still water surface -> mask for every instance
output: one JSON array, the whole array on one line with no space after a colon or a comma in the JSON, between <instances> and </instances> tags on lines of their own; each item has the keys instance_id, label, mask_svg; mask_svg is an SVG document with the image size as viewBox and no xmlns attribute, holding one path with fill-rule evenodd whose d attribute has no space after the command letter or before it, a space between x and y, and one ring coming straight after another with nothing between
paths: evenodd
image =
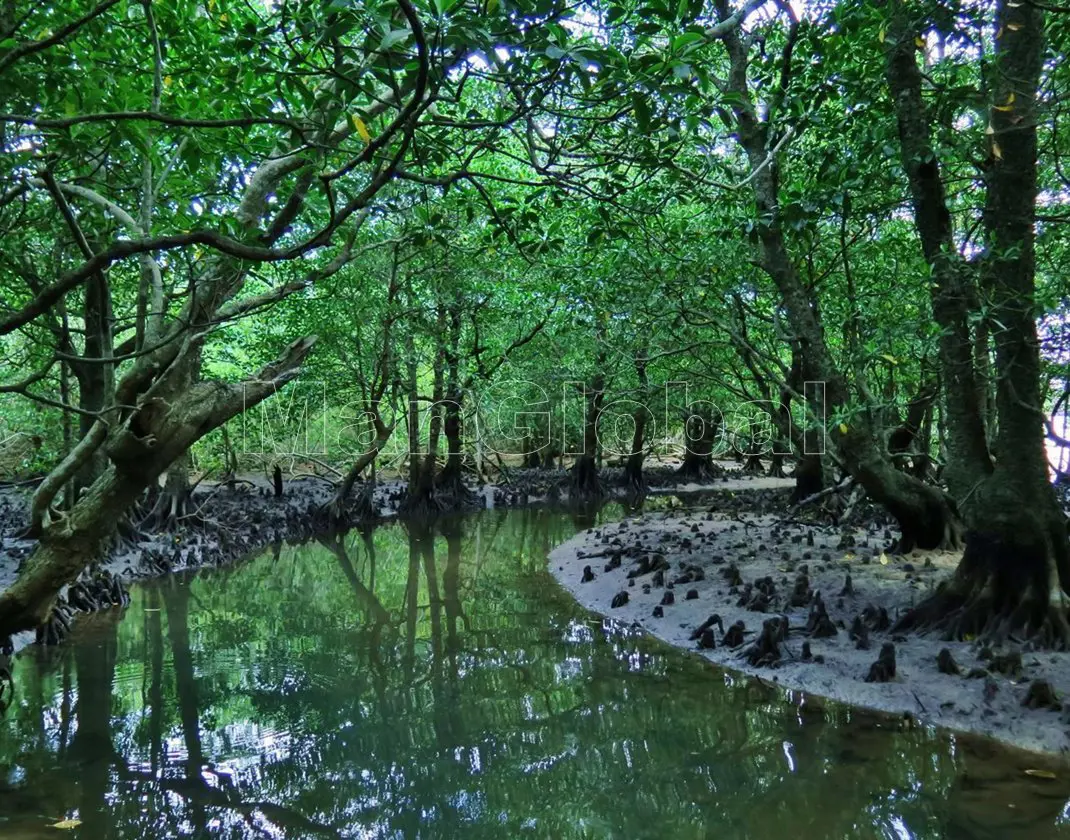
<instances>
[{"instance_id":1,"label":"still water surface","mask_svg":"<svg viewBox=\"0 0 1070 840\"><path fill-rule=\"evenodd\" d=\"M333 540L278 548L233 568L162 580L136 588L126 614L90 617L75 642L53 652L29 651L16 660L17 701L0 724L0 838L361 838L365 837L564 838L1027 838L1070 837L1070 782L1026 775L1038 762L925 729L906 730L838 709L802 711L778 693L725 676L701 661L585 612L557 587L545 568L548 550L590 523L546 510L492 511L422 530L395 524Z\"/></svg>"}]
</instances>

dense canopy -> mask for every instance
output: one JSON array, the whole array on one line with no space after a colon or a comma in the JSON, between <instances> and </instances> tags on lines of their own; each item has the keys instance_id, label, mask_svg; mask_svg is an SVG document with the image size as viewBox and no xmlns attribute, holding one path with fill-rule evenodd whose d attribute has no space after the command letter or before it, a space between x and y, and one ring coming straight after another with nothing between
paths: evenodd
<instances>
[{"instance_id":1,"label":"dense canopy","mask_svg":"<svg viewBox=\"0 0 1070 840\"><path fill-rule=\"evenodd\" d=\"M16 581L0 597L2 634L50 622L57 599L113 543L186 520L190 475L224 477L255 469L313 470L337 484L327 521L366 515L376 472L407 478L406 510L419 516L473 504L475 482L508 469L570 466L573 499L605 494L615 464L629 493L644 492L648 457L675 458L684 479L703 480L727 452L749 469L796 476L796 502L862 493L899 523L898 548L964 547L959 573L903 624L959 636L1020 637L1059 647L1069 645L1070 548L1047 451L1062 441L1067 398L1063 255L1067 197L1065 95L1070 14L1041 2L905 2L446 0L272 2L112 0L42 4L9 0L0 9L0 429L6 471L33 483L23 536L36 542Z\"/></svg>"}]
</instances>

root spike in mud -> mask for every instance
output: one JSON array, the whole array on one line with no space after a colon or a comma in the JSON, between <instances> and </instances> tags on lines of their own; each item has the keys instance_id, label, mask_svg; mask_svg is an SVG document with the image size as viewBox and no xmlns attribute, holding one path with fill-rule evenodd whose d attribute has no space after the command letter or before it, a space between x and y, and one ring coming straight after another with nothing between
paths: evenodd
<instances>
[{"instance_id":1,"label":"root spike in mud","mask_svg":"<svg viewBox=\"0 0 1070 840\"><path fill-rule=\"evenodd\" d=\"M790 490L771 491L738 477L697 504L680 510L645 513L577 536L551 553L551 570L583 605L606 614L617 592L629 598L611 609L614 619L638 624L654 635L732 670L754 675L788 689L961 730L984 734L1029 749L1055 753L1070 751L1070 737L1062 715L1050 713L1070 694L1070 653L1034 649L1037 641L1005 637L985 651L976 640L950 640L892 625L928 599L956 568L962 552L937 550L889 556L886 552L895 524L870 511L858 526L831 527L818 521L784 521ZM608 550L621 555L622 563L580 586L586 556ZM656 546L666 568L638 561L649 546ZM668 588L685 580L687 597Z\"/></svg>"}]
</instances>

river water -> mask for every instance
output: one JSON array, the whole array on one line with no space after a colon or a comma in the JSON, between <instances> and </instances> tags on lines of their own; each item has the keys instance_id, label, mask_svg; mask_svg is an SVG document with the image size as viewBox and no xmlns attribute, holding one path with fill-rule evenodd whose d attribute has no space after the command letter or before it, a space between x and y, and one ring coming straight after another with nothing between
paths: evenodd
<instances>
[{"instance_id":1,"label":"river water","mask_svg":"<svg viewBox=\"0 0 1070 840\"><path fill-rule=\"evenodd\" d=\"M422 528L397 524L301 546L280 546L231 568L165 579L136 587L128 610L86 618L75 640L55 651L25 651L16 661L17 700L0 723L0 838L274 838L330 837L597 838L1070 838L1070 772L1044 779L1040 761L922 727L907 727L843 709L804 704L778 691L723 674L700 660L584 611L559 589L545 568L548 551L591 522L543 509L487 512ZM599 516L621 516L612 506Z\"/></svg>"}]
</instances>

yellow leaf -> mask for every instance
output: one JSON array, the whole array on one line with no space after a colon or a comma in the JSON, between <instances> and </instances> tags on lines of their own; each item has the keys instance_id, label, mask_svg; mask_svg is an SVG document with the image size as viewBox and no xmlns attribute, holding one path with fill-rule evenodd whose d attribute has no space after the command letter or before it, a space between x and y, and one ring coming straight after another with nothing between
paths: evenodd
<instances>
[{"instance_id":1,"label":"yellow leaf","mask_svg":"<svg viewBox=\"0 0 1070 840\"><path fill-rule=\"evenodd\" d=\"M886 38L886 33L885 29L882 28L879 32L879 39L880 43L884 43Z\"/></svg>"},{"instance_id":2,"label":"yellow leaf","mask_svg":"<svg viewBox=\"0 0 1070 840\"><path fill-rule=\"evenodd\" d=\"M995 110L1006 112L1012 111L1015 100L1015 95L1012 91L1009 95L1005 104L1000 106L993 106Z\"/></svg>"},{"instance_id":3,"label":"yellow leaf","mask_svg":"<svg viewBox=\"0 0 1070 840\"><path fill-rule=\"evenodd\" d=\"M1002 160L1003 156L1001 148L997 142L993 141L992 145L992 149L993 157L997 160Z\"/></svg>"},{"instance_id":4,"label":"yellow leaf","mask_svg":"<svg viewBox=\"0 0 1070 840\"><path fill-rule=\"evenodd\" d=\"M50 825L52 828L64 830L70 830L75 828L82 824L81 819L66 819Z\"/></svg>"},{"instance_id":5,"label":"yellow leaf","mask_svg":"<svg viewBox=\"0 0 1070 840\"><path fill-rule=\"evenodd\" d=\"M985 134L990 136L995 134L995 130L993 125L990 122L986 127Z\"/></svg>"},{"instance_id":6,"label":"yellow leaf","mask_svg":"<svg viewBox=\"0 0 1070 840\"><path fill-rule=\"evenodd\" d=\"M367 127L363 120L358 115L352 115L351 119L354 127L361 139L367 144L371 144L371 136Z\"/></svg>"},{"instance_id":7,"label":"yellow leaf","mask_svg":"<svg viewBox=\"0 0 1070 840\"><path fill-rule=\"evenodd\" d=\"M221 15L219 19L221 23L227 23L229 20L229 14L225 13Z\"/></svg>"},{"instance_id":8,"label":"yellow leaf","mask_svg":"<svg viewBox=\"0 0 1070 840\"><path fill-rule=\"evenodd\" d=\"M1007 28L1013 31L1017 31L1022 29L1022 24L1018 23L1007 23Z\"/></svg>"},{"instance_id":9,"label":"yellow leaf","mask_svg":"<svg viewBox=\"0 0 1070 840\"><path fill-rule=\"evenodd\" d=\"M882 551L879 557L879 561L881 565L888 565L889 559L886 554Z\"/></svg>"},{"instance_id":10,"label":"yellow leaf","mask_svg":"<svg viewBox=\"0 0 1070 840\"><path fill-rule=\"evenodd\" d=\"M919 36L915 38L915 43L918 49L924 49L926 45L924 39Z\"/></svg>"},{"instance_id":11,"label":"yellow leaf","mask_svg":"<svg viewBox=\"0 0 1070 840\"><path fill-rule=\"evenodd\" d=\"M1004 27L1001 26L997 32L995 37L997 41L1001 39L1003 35L1004 31Z\"/></svg>"},{"instance_id":12,"label":"yellow leaf","mask_svg":"<svg viewBox=\"0 0 1070 840\"><path fill-rule=\"evenodd\" d=\"M170 87L172 83L172 76L168 75L163 78L163 87Z\"/></svg>"},{"instance_id":13,"label":"yellow leaf","mask_svg":"<svg viewBox=\"0 0 1070 840\"><path fill-rule=\"evenodd\" d=\"M841 435L846 435L848 432L848 426L844 423L840 423L838 428Z\"/></svg>"},{"instance_id":14,"label":"yellow leaf","mask_svg":"<svg viewBox=\"0 0 1070 840\"><path fill-rule=\"evenodd\" d=\"M1050 780L1054 780L1057 779L1056 774L1050 771L1037 769L1025 769L1024 773L1032 777Z\"/></svg>"}]
</instances>

